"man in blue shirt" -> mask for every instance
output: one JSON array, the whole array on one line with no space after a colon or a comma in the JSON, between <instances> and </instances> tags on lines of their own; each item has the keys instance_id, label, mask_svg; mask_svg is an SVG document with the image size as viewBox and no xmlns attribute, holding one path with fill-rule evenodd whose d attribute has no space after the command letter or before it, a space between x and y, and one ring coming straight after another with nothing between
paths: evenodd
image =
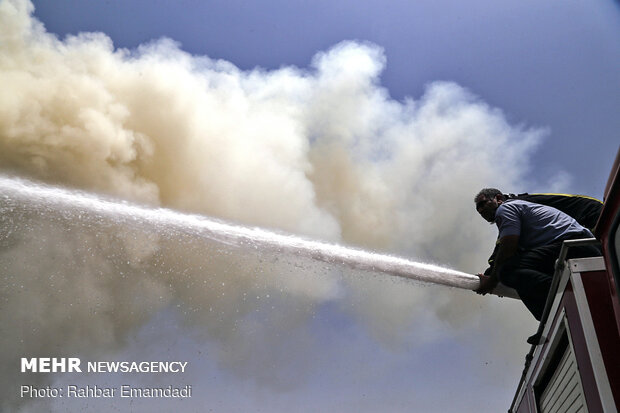
<instances>
[{"instance_id":1,"label":"man in blue shirt","mask_svg":"<svg viewBox=\"0 0 620 413\"><path fill-rule=\"evenodd\" d=\"M488 277L480 274L481 281L480 286L476 292L483 295L492 291L500 281L505 285L516 290L524 304L537 320L541 319L554 271L555 262L559 255L563 241L568 239L593 238L593 234L570 216L552 207L521 200L506 200L501 191L494 188L487 188L480 191L474 199L477 211L486 220L497 225L499 232L498 240L499 248ZM570 248L568 258L574 258L600 255L600 249L590 246Z\"/></svg>"}]
</instances>

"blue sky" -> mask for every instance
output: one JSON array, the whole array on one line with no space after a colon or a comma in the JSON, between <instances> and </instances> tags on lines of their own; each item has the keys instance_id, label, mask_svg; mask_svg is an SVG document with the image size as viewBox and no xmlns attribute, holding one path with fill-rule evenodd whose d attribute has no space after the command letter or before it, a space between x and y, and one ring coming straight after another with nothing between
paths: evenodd
<instances>
[{"instance_id":1,"label":"blue sky","mask_svg":"<svg viewBox=\"0 0 620 413\"><path fill-rule=\"evenodd\" d=\"M503 188L508 191L547 191L551 181L556 189L600 197L618 147L620 124L620 8L617 2L453 1L302 1L272 0L263 1L59 0L35 2L34 16L61 39L80 32L104 32L117 48L133 49L164 36L174 40L184 52L228 61L244 72L260 67L269 73L287 65L308 69L314 56L347 39L379 45L387 61L378 83L395 102L420 101L434 81L450 81L476 95L473 107L485 106L484 116L504 119L513 131L500 141L510 146L504 158L500 149L489 159L496 174L518 165L523 173L498 182L519 183L527 187ZM110 348L107 357L133 360L144 356L189 359L191 368L186 377L163 380L193 383L196 393L193 400L156 405L140 401L130 407L135 411L178 409L182 411L372 411L461 412L502 411L509 408L521 371L527 336L537 326L518 302L479 297L470 292L377 279L375 275L361 275L362 283L340 288L329 298L296 302L294 289L284 291L274 306L256 304L256 316L243 319L251 327L234 342L207 321L205 325L174 311L176 300L122 338L123 346ZM426 259L452 258L435 250L453 250L441 243L400 240L387 252L416 254ZM54 411L128 409L124 401L86 401L54 403ZM526 151L526 167L512 156L526 141L523 130L541 130L542 140ZM401 321L399 312L409 312L411 296L434 311ZM126 378L85 376L82 383L115 383ZM281 312L299 313L304 322L281 321ZM235 320L229 305L222 304L223 318ZM257 217L256 224L278 226L277 221ZM487 245L473 248L477 258L485 255ZM471 210L471 220L483 229L487 227ZM450 264L474 265L466 258L454 259ZM75 378L60 376L54 382L68 384ZM240 221L254 223L251 216L240 214ZM345 242L357 243L353 229ZM260 279L254 285L252 291L261 291ZM475 314L484 312L493 313L489 319ZM374 300L375 289L386 296ZM143 384L151 379L127 378ZM444 237L459 236L452 228ZM470 246L460 247L465 257ZM421 206L430 203L420 195ZM421 207L415 213L428 212Z\"/></svg>"}]
</instances>

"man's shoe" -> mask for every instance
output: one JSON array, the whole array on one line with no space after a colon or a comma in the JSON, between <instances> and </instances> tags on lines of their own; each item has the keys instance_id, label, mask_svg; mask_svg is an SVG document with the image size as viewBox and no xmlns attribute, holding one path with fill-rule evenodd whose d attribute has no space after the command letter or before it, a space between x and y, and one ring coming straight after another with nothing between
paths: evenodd
<instances>
[{"instance_id":1,"label":"man's shoe","mask_svg":"<svg viewBox=\"0 0 620 413\"><path fill-rule=\"evenodd\" d=\"M537 333L529 337L528 336L527 342L528 344L535 345L539 345L542 334L542 332L537 332Z\"/></svg>"}]
</instances>

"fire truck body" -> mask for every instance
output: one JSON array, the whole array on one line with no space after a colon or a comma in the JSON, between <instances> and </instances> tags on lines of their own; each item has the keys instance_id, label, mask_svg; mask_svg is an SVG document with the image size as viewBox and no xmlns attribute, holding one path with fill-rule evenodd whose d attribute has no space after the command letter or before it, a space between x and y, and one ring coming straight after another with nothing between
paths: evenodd
<instances>
[{"instance_id":1,"label":"fire truck body","mask_svg":"<svg viewBox=\"0 0 620 413\"><path fill-rule=\"evenodd\" d=\"M556 412L617 412L620 405L620 307L619 296L620 264L618 260L620 247L620 179L618 175L620 156L619 150L606 190L604 206L595 231L596 239L566 241L559 259L550 294L539 329L542 334L539 344L532 346L527 356L524 370L509 413ZM600 242L604 257L585 258L565 261L567 250L577 244Z\"/></svg>"}]
</instances>

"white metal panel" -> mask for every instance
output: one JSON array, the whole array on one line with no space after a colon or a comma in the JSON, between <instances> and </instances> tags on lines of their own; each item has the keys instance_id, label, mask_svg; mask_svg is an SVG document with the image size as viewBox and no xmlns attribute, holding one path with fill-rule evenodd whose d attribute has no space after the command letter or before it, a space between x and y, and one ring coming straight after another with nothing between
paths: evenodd
<instances>
[{"instance_id":1,"label":"white metal panel","mask_svg":"<svg viewBox=\"0 0 620 413\"><path fill-rule=\"evenodd\" d=\"M603 271L606 269L604 259L603 257L591 257L587 258L572 259L568 261L572 272L575 273L588 272L599 271Z\"/></svg>"},{"instance_id":2,"label":"white metal panel","mask_svg":"<svg viewBox=\"0 0 620 413\"><path fill-rule=\"evenodd\" d=\"M583 389L577 367L577 363L570 343L566 349L563 356L545 389L543 391L541 395L539 404L541 413L587 412Z\"/></svg>"}]
</instances>

